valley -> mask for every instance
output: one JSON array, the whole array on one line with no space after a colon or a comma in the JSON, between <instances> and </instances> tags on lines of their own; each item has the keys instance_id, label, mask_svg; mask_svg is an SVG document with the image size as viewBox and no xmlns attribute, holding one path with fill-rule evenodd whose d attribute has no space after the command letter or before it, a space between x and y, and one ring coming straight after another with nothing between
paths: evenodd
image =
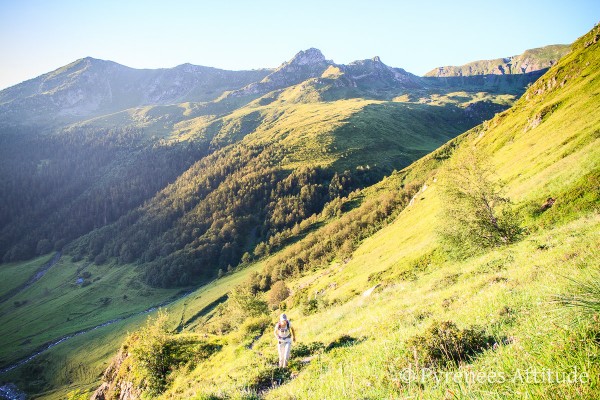
<instances>
[{"instance_id":1,"label":"valley","mask_svg":"<svg viewBox=\"0 0 600 400\"><path fill-rule=\"evenodd\" d=\"M135 70L112 62L87 58L0 92L0 160L3 209L0 213L0 324L0 381L13 383L32 398L47 399L179 399L311 399L317 393L328 398L596 398L599 372L598 318L564 301L598 276L600 103L598 99L598 26L570 46L550 46L513 57L437 69L422 77L386 65L377 57L344 65L327 60L317 48L303 51L277 68L235 72L188 65L162 70ZM505 202L519 229L501 245L457 248L447 239L462 217L449 206L465 199L451 196L453 169L462 169L471 155L483 166L472 169L484 190L497 190L492 212ZM271 332L276 317L285 310L299 333L288 370L279 370ZM545 385L522 378L532 367L556 377ZM156 368L144 355L155 355L165 362ZM479 372L486 380L471 379Z\"/></svg>"}]
</instances>

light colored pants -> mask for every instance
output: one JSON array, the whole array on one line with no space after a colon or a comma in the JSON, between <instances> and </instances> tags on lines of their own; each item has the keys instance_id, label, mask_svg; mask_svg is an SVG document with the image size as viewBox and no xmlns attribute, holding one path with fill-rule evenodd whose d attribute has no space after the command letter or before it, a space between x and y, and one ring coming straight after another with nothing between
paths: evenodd
<instances>
[{"instance_id":1,"label":"light colored pants","mask_svg":"<svg viewBox=\"0 0 600 400\"><path fill-rule=\"evenodd\" d=\"M287 365L290 354L291 345L292 343L292 339L290 338L287 338L283 339L279 339L278 347L279 359L279 367L285 368Z\"/></svg>"}]
</instances>

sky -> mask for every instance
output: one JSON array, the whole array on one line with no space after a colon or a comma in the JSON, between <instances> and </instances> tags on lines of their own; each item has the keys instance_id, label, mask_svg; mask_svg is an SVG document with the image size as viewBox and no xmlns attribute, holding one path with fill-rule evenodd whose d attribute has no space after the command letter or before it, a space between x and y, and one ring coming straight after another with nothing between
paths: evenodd
<instances>
[{"instance_id":1,"label":"sky","mask_svg":"<svg viewBox=\"0 0 600 400\"><path fill-rule=\"evenodd\" d=\"M309 0L294 1L248 0L166 0L0 0L0 90L35 77L87 56L114 61L135 68L167 68L186 63L234 70L276 67L302 50L312 47L320 49L327 59L342 63L379 56L384 63L420 75L439 66L464 64L472 61L517 55L528 49L551 44L569 44L584 34L600 21L600 0L504 0L500 1L432 0L371 0L367 1Z\"/></svg>"}]
</instances>

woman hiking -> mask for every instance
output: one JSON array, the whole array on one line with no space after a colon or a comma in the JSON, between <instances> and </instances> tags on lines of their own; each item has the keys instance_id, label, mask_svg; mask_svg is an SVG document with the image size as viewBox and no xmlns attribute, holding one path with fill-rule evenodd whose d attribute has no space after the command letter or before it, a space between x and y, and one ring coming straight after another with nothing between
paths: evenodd
<instances>
[{"instance_id":1,"label":"woman hiking","mask_svg":"<svg viewBox=\"0 0 600 400\"><path fill-rule=\"evenodd\" d=\"M278 322L275 326L274 334L278 342L279 364L279 368L286 368L290 354L290 352L292 341L296 341L296 336L290 322L285 314L281 314Z\"/></svg>"}]
</instances>

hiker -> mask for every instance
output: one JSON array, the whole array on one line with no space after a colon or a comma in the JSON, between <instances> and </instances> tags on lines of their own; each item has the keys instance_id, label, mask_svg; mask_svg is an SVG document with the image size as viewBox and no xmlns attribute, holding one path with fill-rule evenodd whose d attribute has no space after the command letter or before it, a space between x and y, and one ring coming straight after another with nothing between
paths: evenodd
<instances>
[{"instance_id":1,"label":"hiker","mask_svg":"<svg viewBox=\"0 0 600 400\"><path fill-rule=\"evenodd\" d=\"M296 340L296 336L290 322L285 314L281 314L279 321L275 326L274 334L278 342L279 364L279 368L286 368L288 360L290 355L290 351L292 342Z\"/></svg>"}]
</instances>

